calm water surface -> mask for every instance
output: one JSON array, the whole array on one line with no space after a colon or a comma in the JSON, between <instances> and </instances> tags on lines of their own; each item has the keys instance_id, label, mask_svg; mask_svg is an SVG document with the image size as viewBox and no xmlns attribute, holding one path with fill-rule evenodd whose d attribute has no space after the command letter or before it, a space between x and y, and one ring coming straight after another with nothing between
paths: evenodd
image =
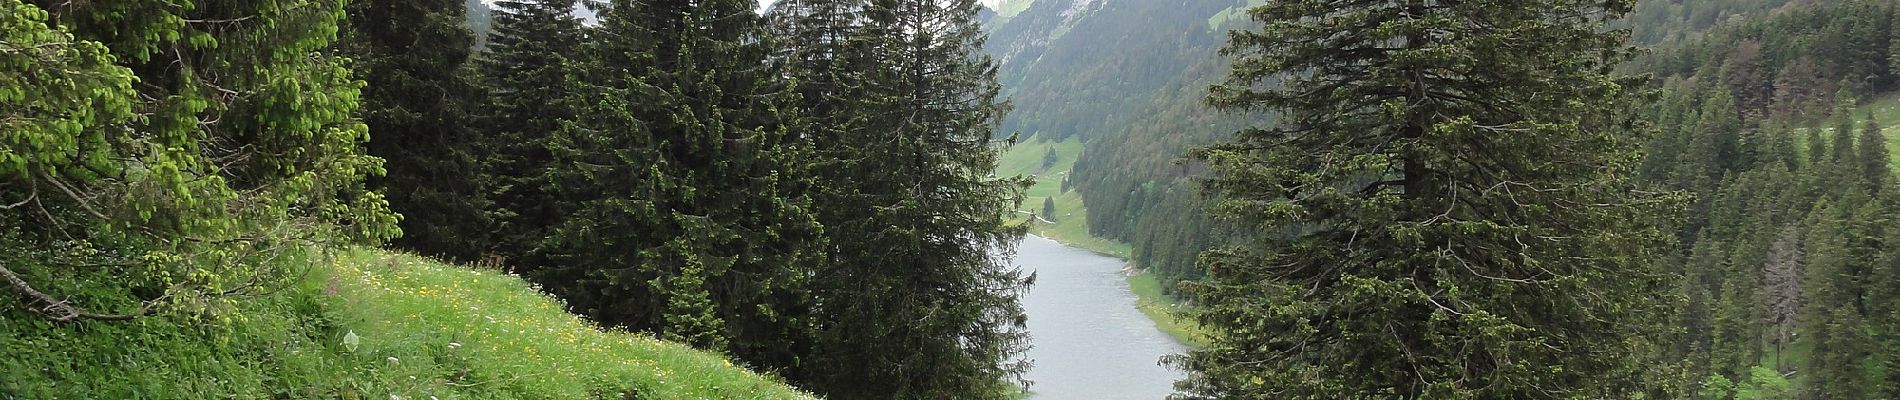
<instances>
[{"instance_id":1,"label":"calm water surface","mask_svg":"<svg viewBox=\"0 0 1900 400\"><path fill-rule=\"evenodd\" d=\"M1159 400L1170 394L1173 382L1181 377L1180 372L1157 364L1162 355L1184 352L1183 346L1160 331L1135 308L1137 298L1129 289L1120 271L1124 261L1065 246L1045 238L1030 236L1024 239L1013 262L1027 273L1034 271L1039 279L1023 299L1034 346L1027 354L1035 363L1027 375L1037 400Z\"/></svg>"}]
</instances>

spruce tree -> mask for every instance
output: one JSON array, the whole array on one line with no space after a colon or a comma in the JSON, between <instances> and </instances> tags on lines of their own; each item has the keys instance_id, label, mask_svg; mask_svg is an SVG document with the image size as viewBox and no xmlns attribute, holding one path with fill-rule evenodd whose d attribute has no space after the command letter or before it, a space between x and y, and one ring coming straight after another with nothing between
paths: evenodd
<instances>
[{"instance_id":1,"label":"spruce tree","mask_svg":"<svg viewBox=\"0 0 1900 400\"><path fill-rule=\"evenodd\" d=\"M1851 204L1823 199L1810 213L1805 253L1808 259L1802 282L1803 309L1799 321L1799 340L1808 344L1810 351L1804 371L1808 374L1807 389L1812 398L1861 398L1862 379L1861 324L1856 308L1850 271L1855 260L1851 254L1852 241L1841 227L1848 222L1843 217L1853 208Z\"/></svg>"},{"instance_id":2,"label":"spruce tree","mask_svg":"<svg viewBox=\"0 0 1900 400\"><path fill-rule=\"evenodd\" d=\"M1652 222L1663 199L1635 196L1628 181L1636 145L1622 115L1629 83L1610 76L1610 68L1628 55L1621 34L1603 25L1630 10L1631 2L1340 2L1294 0L1269 2L1248 12L1263 28L1232 33L1226 53L1236 59L1227 85L1215 87L1208 100L1220 109L1281 112L1279 125L1242 130L1234 141L1196 152L1215 170L1205 185L1222 200L1216 210L1250 230L1255 242L1203 255L1207 277L1188 286L1200 306L1195 318L1212 333L1212 342L1175 361L1191 373L1179 386L1187 398L1628 398L1649 389L1640 360L1656 346L1646 340L1662 313L1653 298L1665 280L1648 266L1664 241Z\"/></svg>"},{"instance_id":3,"label":"spruce tree","mask_svg":"<svg viewBox=\"0 0 1900 400\"><path fill-rule=\"evenodd\" d=\"M1735 99L1726 91L1718 90L1706 95L1699 121L1694 130L1694 137L1689 143L1684 156L1697 167L1696 173L1711 181L1721 179L1725 173L1742 169L1749 165L1744 151L1742 138L1743 122L1736 110Z\"/></svg>"},{"instance_id":4,"label":"spruce tree","mask_svg":"<svg viewBox=\"0 0 1900 400\"><path fill-rule=\"evenodd\" d=\"M1828 143L1824 140L1823 133L1819 120L1812 120L1806 130L1805 141L1808 165L1812 169L1824 169L1825 163L1827 159L1828 149Z\"/></svg>"},{"instance_id":5,"label":"spruce tree","mask_svg":"<svg viewBox=\"0 0 1900 400\"><path fill-rule=\"evenodd\" d=\"M573 125L577 112L580 65L578 49L583 38L580 22L572 13L576 0L505 0L496 2L493 14L494 29L479 65L481 80L489 86L490 95L479 117L483 138L479 144L485 152L483 186L493 202L488 217L494 219L489 252L517 269L532 270L546 263L540 248L551 227L559 222L562 202L553 197L546 178L552 156L548 148L549 137L565 127Z\"/></svg>"},{"instance_id":6,"label":"spruce tree","mask_svg":"<svg viewBox=\"0 0 1900 400\"><path fill-rule=\"evenodd\" d=\"M991 138L1006 107L1000 102L994 62L982 54L984 34L976 19L979 6L975 0L890 0L856 1L788 0L775 6L775 31L785 36L787 58L815 127L811 132L819 160L818 212L828 234L845 239L831 242L831 256L815 277L819 338L813 362L827 367L803 379L805 386L832 399L1000 399L1016 393L1003 383L1017 381L1026 367L1017 357L1025 346L1024 316L1017 300L1025 286L1018 273L995 258L1009 253L1025 231L1005 216L1021 204L1025 178L991 178L998 154Z\"/></svg>"},{"instance_id":7,"label":"spruce tree","mask_svg":"<svg viewBox=\"0 0 1900 400\"><path fill-rule=\"evenodd\" d=\"M750 1L710 0L695 4L628 1L609 2L590 53L595 55L583 121L557 134L551 147L557 161L550 174L559 197L578 205L555 231L547 247L553 265L542 280L577 312L602 323L645 331L702 348L723 351L766 370L784 370L798 377L811 343L809 280L824 255L824 235L811 208L808 145L799 141L795 97L780 80L780 69L768 61L772 46Z\"/></svg>"},{"instance_id":8,"label":"spruce tree","mask_svg":"<svg viewBox=\"0 0 1900 400\"><path fill-rule=\"evenodd\" d=\"M1855 165L1855 145L1854 140L1856 136L1851 111L1843 109L1837 112L1836 123L1832 130L1829 145L1831 152L1830 161L1845 166Z\"/></svg>"},{"instance_id":9,"label":"spruce tree","mask_svg":"<svg viewBox=\"0 0 1900 400\"><path fill-rule=\"evenodd\" d=\"M1859 160L1864 180L1872 193L1879 193L1891 172L1889 168L1890 159L1885 138L1879 123L1870 116L1867 121L1863 123L1859 138Z\"/></svg>"},{"instance_id":10,"label":"spruce tree","mask_svg":"<svg viewBox=\"0 0 1900 400\"><path fill-rule=\"evenodd\" d=\"M347 8L349 27L344 32L342 47L356 62L357 75L365 80L362 117L374 138L366 148L371 155L383 158L386 175L371 182L389 198L391 208L402 215L400 226L405 234L393 243L421 253L470 262L483 254L489 228L487 195L482 184L482 148L475 145L479 137L470 116L480 91L471 83L463 65L470 59L473 36L464 25L466 4L457 0L431 0L427 1L354 1Z\"/></svg>"}]
</instances>

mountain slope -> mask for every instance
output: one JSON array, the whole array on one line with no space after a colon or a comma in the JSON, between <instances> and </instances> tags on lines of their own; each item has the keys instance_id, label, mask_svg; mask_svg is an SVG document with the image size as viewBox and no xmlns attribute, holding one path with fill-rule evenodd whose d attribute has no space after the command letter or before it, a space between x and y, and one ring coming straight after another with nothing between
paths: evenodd
<instances>
[{"instance_id":1,"label":"mountain slope","mask_svg":"<svg viewBox=\"0 0 1900 400\"><path fill-rule=\"evenodd\" d=\"M1190 182L1195 168L1183 164L1187 150L1216 141L1258 116L1221 115L1201 105L1206 88L1225 75L1226 61L1216 53L1224 41L1226 29L1246 22L1230 18L1250 3L1243 0L1144 1L1121 0L1038 0L1019 14L993 27L988 49L1001 63L999 74L1014 107L1002 130L1028 136L1030 144L1018 145L1022 157L1039 157L1043 142L1080 143L1073 170L1066 177L1071 189L1056 197L1058 215L1074 213L1085 217L1057 221L1057 231L1072 232L1084 229L1062 227L1086 219L1086 231L1096 237L1129 245L1120 253L1161 277L1159 287L1171 293L1176 281L1197 276L1192 261L1199 251L1215 243L1215 228L1200 210L1200 201ZM1033 191L1027 205L1038 206L1043 200ZM1004 173L1042 173L1004 169ZM1218 28L1209 25L1211 19L1223 25ZM1080 239L1058 237L1075 243Z\"/></svg>"}]
</instances>

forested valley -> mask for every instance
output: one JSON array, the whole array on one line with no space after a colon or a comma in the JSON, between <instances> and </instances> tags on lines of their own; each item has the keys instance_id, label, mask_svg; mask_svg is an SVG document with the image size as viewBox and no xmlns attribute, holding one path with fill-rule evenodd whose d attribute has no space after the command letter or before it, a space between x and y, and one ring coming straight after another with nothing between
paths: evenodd
<instances>
[{"instance_id":1,"label":"forested valley","mask_svg":"<svg viewBox=\"0 0 1900 400\"><path fill-rule=\"evenodd\" d=\"M1525 313L1503 320L1565 319L1609 310L1519 309L1529 298L1492 297L1490 282L1527 287L1557 284L1540 265L1524 276L1507 275L1510 263L1469 272L1484 278L1461 284L1377 265L1472 265L1472 259L1531 256L1513 236L1502 254L1424 254L1429 249L1479 248L1473 238L1537 226L1527 215L1467 226L1423 242L1409 229L1401 242L1376 242L1377 233L1408 219L1363 202L1382 198L1372 189L1339 199L1321 197L1303 182L1331 183L1339 190L1411 172L1371 161L1373 142L1304 146L1275 126L1328 92L1294 91L1300 98L1272 98L1288 75L1233 69L1233 59L1294 71L1337 71L1361 53L1291 41L1351 31L1343 21L1365 21L1368 34L1401 39L1400 33L1369 30L1379 22L1400 21L1398 1L1343 10L1298 1L1252 22L1241 11L1261 1L1143 2L1039 0L995 26L989 51L1004 63L1001 75L1015 108L1004 126L1029 136L1025 143L1077 141L1074 163L1055 192L1029 194L1057 199L1053 215L1086 214L1086 232L1128 246L1094 246L1126 257L1176 301L1210 341L1176 362L1197 374L1182 386L1189 398L1341 398L1475 393L1480 397L1527 398L1569 397L1548 391L1503 388L1519 379L1555 370L1504 376L1463 348L1502 348L1516 340L1472 341L1451 322L1476 310ZM1624 245L1598 251L1649 249L1615 256L1630 270L1563 290L1608 295L1594 286L1622 285L1632 313L1621 329L1640 332L1617 344L1575 342L1582 327L1506 325L1535 332L1564 331L1565 354L1617 350L1642 357L1603 364L1641 365L1641 371L1597 369L1595 380L1619 379L1625 392L1591 392L1590 398L1891 398L1900 367L1894 305L1900 262L1892 257L1889 130L1900 109L1895 90L1894 3L1885 1L1640 1L1606 8L1624 16L1599 21L1601 28L1627 30L1627 47L1608 46L1606 75L1560 84L1574 88L1596 79L1623 79L1600 121L1620 143L1565 142L1563 150L1610 153L1587 163L1605 165L1635 199L1613 224ZM1476 39L1450 48L1478 53L1475 60L1435 54L1429 59L1459 73L1501 69L1516 61L1496 53L1540 51ZM1254 89L1224 108L1208 107L1209 88L1227 78ZM1493 157L1515 138L1452 145L1446 157ZM1534 160L1507 160L1465 179L1549 168ZM1475 113L1434 111L1475 117L1490 136L1512 138L1527 134ZM1464 191L1466 208L1497 200L1509 188L1483 186ZM1347 87L1375 75L1322 76L1304 90ZM1475 8L1443 10L1453 21L1509 19ZM1330 138L1342 132L1376 131L1377 124L1312 127ZM1529 107L1500 93L1488 92L1490 110ZM1436 207L1415 222L1457 217L1461 209ZM1271 21L1296 18L1341 22L1278 28ZM1275 272L1268 261L1286 269L1298 260L1336 267ZM1527 351L1515 355L1532 366L1548 367L1564 357L1533 359ZM1391 217L1353 230L1341 224L1369 215ZM1476 81L1528 90L1548 91L1521 81ZM1435 23L1421 32L1457 31L1459 21ZM1334 317L1386 325L1321 325ZM1297 158L1272 151L1286 145L1309 152ZM1368 92L1347 92L1341 103L1376 97ZM1228 36L1229 30L1260 30L1264 36ZM1282 252L1311 245L1306 259ZM1519 197L1511 205L1549 210ZM1545 263L1520 257L1519 269ZM1067 240L1060 228L1037 231ZM1448 166L1492 161L1453 159ZM1239 139L1241 152L1218 143ZM1258 42L1300 49L1281 52ZM1556 197L1581 202L1581 193Z\"/></svg>"},{"instance_id":2,"label":"forested valley","mask_svg":"<svg viewBox=\"0 0 1900 400\"><path fill-rule=\"evenodd\" d=\"M1185 374L1172 388L1176 399L1900 399L1900 206L1888 126L1900 124L1900 3L1892 0L1461 1L1179 0L340 0L90 1L0 0L0 292L0 399L236 398L1005 399L1066 397L1035 391L1025 297L1039 276L1008 261L1029 232L1125 260L1143 312L1187 349L1155 361Z\"/></svg>"}]
</instances>

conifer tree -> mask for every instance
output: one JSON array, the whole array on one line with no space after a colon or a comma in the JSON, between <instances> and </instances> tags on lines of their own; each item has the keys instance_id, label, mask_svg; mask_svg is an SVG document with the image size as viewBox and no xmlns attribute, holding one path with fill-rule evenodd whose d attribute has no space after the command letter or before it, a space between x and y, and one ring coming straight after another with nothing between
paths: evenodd
<instances>
[{"instance_id":1,"label":"conifer tree","mask_svg":"<svg viewBox=\"0 0 1900 400\"><path fill-rule=\"evenodd\" d=\"M1337 2L1294 0L1269 2L1249 11L1262 29L1232 33L1226 53L1236 58L1228 84L1214 89L1209 102L1224 109L1283 113L1279 125L1242 130L1235 141L1197 152L1215 168L1206 185L1222 199L1216 210L1251 230L1255 243L1211 252L1202 258L1208 277L1189 286L1200 306L1196 319L1212 332L1212 342L1175 361L1192 373L1180 386L1187 398L1629 398L1648 390L1640 356L1655 351L1646 339L1662 314L1653 298L1665 280L1648 266L1664 237L1648 220L1659 214L1660 198L1632 197L1628 176L1636 145L1621 118L1627 83L1609 75L1610 67L1627 55L1621 34L1602 25L1630 10L1631 2ZM1282 89L1265 89L1267 82L1284 77Z\"/></svg>"},{"instance_id":2,"label":"conifer tree","mask_svg":"<svg viewBox=\"0 0 1900 400\"><path fill-rule=\"evenodd\" d=\"M982 54L984 34L976 19L979 6L975 0L884 0L862 1L788 0L775 6L776 32L787 37L787 58L815 127L811 132L819 159L819 215L829 235L854 239L831 242L831 258L815 277L819 335L816 362L827 370L805 379L806 387L835 399L999 399L1016 393L1002 383L1018 381L1026 365L1017 358L1025 345L1024 316L1017 300L1025 286L1018 273L993 256L1008 254L1025 231L1005 216L1021 204L1025 178L990 178L998 156L991 137L1006 107L1000 102L994 62Z\"/></svg>"},{"instance_id":3,"label":"conifer tree","mask_svg":"<svg viewBox=\"0 0 1900 400\"><path fill-rule=\"evenodd\" d=\"M1726 91L1718 90L1708 95L1703 104L1703 108L1685 156L1698 167L1697 173L1711 181L1721 179L1725 173L1746 168L1748 161L1744 151L1742 137L1743 123L1737 111L1734 98Z\"/></svg>"},{"instance_id":4,"label":"conifer tree","mask_svg":"<svg viewBox=\"0 0 1900 400\"><path fill-rule=\"evenodd\" d=\"M1879 123L1870 116L1863 125L1859 138L1859 160L1864 180L1872 193L1879 193L1891 172L1889 168L1890 159L1885 138Z\"/></svg>"},{"instance_id":5,"label":"conifer tree","mask_svg":"<svg viewBox=\"0 0 1900 400\"><path fill-rule=\"evenodd\" d=\"M1828 143L1824 140L1823 131L1818 119L1811 122L1806 130L1805 140L1808 165L1811 169L1824 169L1825 162L1828 158Z\"/></svg>"},{"instance_id":6,"label":"conifer tree","mask_svg":"<svg viewBox=\"0 0 1900 400\"><path fill-rule=\"evenodd\" d=\"M546 263L540 249L550 227L558 223L562 202L554 198L547 182L547 171L553 158L548 148L549 137L576 120L580 70L579 47L583 38L580 22L572 13L576 0L505 0L496 2L493 17L494 28L479 67L482 81L489 86L490 95L479 117L484 130L481 145L486 152L484 186L493 203L489 214L493 221L491 252L516 268L532 270Z\"/></svg>"},{"instance_id":7,"label":"conifer tree","mask_svg":"<svg viewBox=\"0 0 1900 400\"><path fill-rule=\"evenodd\" d=\"M1855 145L1854 140L1856 135L1850 110L1844 109L1837 112L1836 123L1831 132L1829 147L1832 153L1829 159L1836 164L1844 166L1855 165Z\"/></svg>"},{"instance_id":8,"label":"conifer tree","mask_svg":"<svg viewBox=\"0 0 1900 400\"><path fill-rule=\"evenodd\" d=\"M779 81L780 69L767 61L772 46L750 1L710 0L695 3L618 1L607 4L592 52L595 56L583 122L557 134L552 146L557 162L551 171L558 197L578 204L547 243L553 267L542 280L577 312L603 323L644 331L704 348L726 352L760 367L800 376L811 342L809 280L824 254L824 236L811 209L808 145L798 141L795 96Z\"/></svg>"},{"instance_id":9,"label":"conifer tree","mask_svg":"<svg viewBox=\"0 0 1900 400\"><path fill-rule=\"evenodd\" d=\"M464 25L466 4L457 0L431 0L427 1L354 1L346 8L350 25L344 32L342 47L356 62L357 75L365 80L362 118L374 137L367 147L369 154L385 159L386 176L371 182L388 197L392 209L403 216L400 225L405 234L393 243L421 253L470 262L483 254L489 228L487 195L482 184L482 148L475 145L480 139L470 116L480 91L469 81L464 65L470 59L473 36Z\"/></svg>"},{"instance_id":10,"label":"conifer tree","mask_svg":"<svg viewBox=\"0 0 1900 400\"><path fill-rule=\"evenodd\" d=\"M1852 278L1849 271L1854 260L1850 252L1850 239L1843 229L1845 210L1853 208L1850 204L1823 199L1811 212L1807 224L1809 230L1805 244L1808 261L1802 283L1803 308L1799 324L1800 340L1809 343L1810 351L1805 369L1809 378L1807 388L1812 398L1861 398L1862 379L1860 341L1861 323L1854 305Z\"/></svg>"}]
</instances>

